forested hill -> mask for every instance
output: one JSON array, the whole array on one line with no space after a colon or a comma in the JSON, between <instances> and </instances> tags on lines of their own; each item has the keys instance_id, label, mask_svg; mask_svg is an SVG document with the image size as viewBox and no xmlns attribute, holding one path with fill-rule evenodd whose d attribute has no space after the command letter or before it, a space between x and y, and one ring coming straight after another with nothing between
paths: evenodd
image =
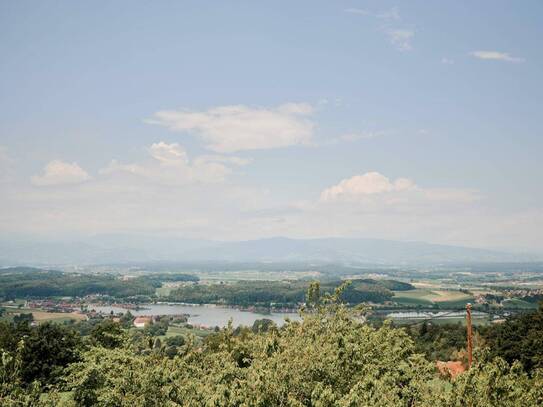
<instances>
[{"instance_id":1,"label":"forested hill","mask_svg":"<svg viewBox=\"0 0 543 407\"><path fill-rule=\"evenodd\" d=\"M178 302L209 304L219 304L245 306L252 305L268 307L272 305L277 306L295 307L304 300L305 294L310 283L302 280L294 281L240 281L229 284L201 285L202 284L180 287L169 294L168 300ZM415 288L410 284L394 280L361 279L352 281L342 294L342 300L350 304L358 304L364 302L380 303L391 300L393 296L392 290L409 290ZM343 282L339 281L322 283L323 292L332 292Z\"/></svg>"},{"instance_id":2,"label":"forested hill","mask_svg":"<svg viewBox=\"0 0 543 407\"><path fill-rule=\"evenodd\" d=\"M8 299L34 297L32 298L59 296L83 296L91 294L109 295L119 298L141 295L154 295L156 287L160 286L163 281L198 281L197 277L186 274L156 274L124 280L120 280L119 276L107 274L68 273L60 271L24 267L0 268L0 299Z\"/></svg>"}]
</instances>

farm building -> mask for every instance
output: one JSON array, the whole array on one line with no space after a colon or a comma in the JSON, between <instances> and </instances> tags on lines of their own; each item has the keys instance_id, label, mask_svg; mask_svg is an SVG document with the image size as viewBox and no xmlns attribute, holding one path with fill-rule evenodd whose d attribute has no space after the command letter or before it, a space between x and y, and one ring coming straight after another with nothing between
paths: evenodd
<instances>
[{"instance_id":1,"label":"farm building","mask_svg":"<svg viewBox=\"0 0 543 407\"><path fill-rule=\"evenodd\" d=\"M152 318L148 317L136 317L133 322L133 325L137 328L143 328L147 325L148 325L152 322Z\"/></svg>"}]
</instances>

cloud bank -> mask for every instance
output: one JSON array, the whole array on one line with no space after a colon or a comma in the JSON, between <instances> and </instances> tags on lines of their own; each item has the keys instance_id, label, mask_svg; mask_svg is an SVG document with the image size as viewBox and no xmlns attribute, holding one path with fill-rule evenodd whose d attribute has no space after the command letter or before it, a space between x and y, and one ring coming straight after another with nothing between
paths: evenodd
<instances>
[{"instance_id":1,"label":"cloud bank","mask_svg":"<svg viewBox=\"0 0 543 407\"><path fill-rule=\"evenodd\" d=\"M71 163L64 162L60 160L53 160L46 165L42 175L34 175L31 179L32 184L38 186L53 186L71 184L79 184L88 180L91 179L90 175L75 162Z\"/></svg>"},{"instance_id":2,"label":"cloud bank","mask_svg":"<svg viewBox=\"0 0 543 407\"><path fill-rule=\"evenodd\" d=\"M231 153L236 151L278 148L309 143L312 137L314 125L308 118L313 112L311 105L304 103L287 103L274 108L256 108L240 105L222 106L203 111L179 110L167 110L156 112L151 119L146 120L147 123L163 126L173 131L191 134L201 138L206 143L206 148L219 153Z\"/></svg>"},{"instance_id":3,"label":"cloud bank","mask_svg":"<svg viewBox=\"0 0 543 407\"><path fill-rule=\"evenodd\" d=\"M223 182L228 174L232 172L232 166L239 166L248 164L251 160L231 156L209 155L199 156L191 161L183 147L177 143L168 144L162 141L153 144L147 149L150 160L138 163L122 164L116 160L112 160L109 166L99 171L103 175L112 175L127 174L144 178L152 182L170 185L185 185L193 183L216 183Z\"/></svg>"}]
</instances>

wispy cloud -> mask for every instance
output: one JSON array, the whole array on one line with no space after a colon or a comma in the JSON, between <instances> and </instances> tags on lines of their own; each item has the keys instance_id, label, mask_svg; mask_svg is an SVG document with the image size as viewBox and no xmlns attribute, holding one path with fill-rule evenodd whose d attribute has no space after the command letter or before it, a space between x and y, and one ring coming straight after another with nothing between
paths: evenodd
<instances>
[{"instance_id":1,"label":"wispy cloud","mask_svg":"<svg viewBox=\"0 0 543 407\"><path fill-rule=\"evenodd\" d=\"M364 9L356 8L347 8L343 10L347 13L362 15L372 15L370 12Z\"/></svg>"},{"instance_id":2,"label":"wispy cloud","mask_svg":"<svg viewBox=\"0 0 543 407\"><path fill-rule=\"evenodd\" d=\"M394 47L400 51L408 51L412 50L411 40L414 36L414 32L410 30L400 29L391 29L385 31L391 43Z\"/></svg>"},{"instance_id":3,"label":"wispy cloud","mask_svg":"<svg viewBox=\"0 0 543 407\"><path fill-rule=\"evenodd\" d=\"M345 13L355 14L374 17L380 19L390 21L400 21L401 19L398 7L394 7L390 9L380 13L376 13L365 9L355 8L350 8L344 9Z\"/></svg>"},{"instance_id":4,"label":"wispy cloud","mask_svg":"<svg viewBox=\"0 0 543 407\"><path fill-rule=\"evenodd\" d=\"M415 34L414 30L401 27L397 27L402 20L399 10L396 6L386 11L378 13L358 8L348 8L343 10L347 13L375 18L381 22L380 30L386 35L392 45L398 50L403 52L412 50L412 40Z\"/></svg>"},{"instance_id":5,"label":"wispy cloud","mask_svg":"<svg viewBox=\"0 0 543 407\"><path fill-rule=\"evenodd\" d=\"M78 184L91 179L90 175L75 162L69 163L58 160L53 160L45 166L43 174L34 176L31 179L33 185L40 186L54 186L70 184Z\"/></svg>"},{"instance_id":6,"label":"wispy cloud","mask_svg":"<svg viewBox=\"0 0 543 407\"><path fill-rule=\"evenodd\" d=\"M191 160L183 147L177 143L168 144L162 141L152 144L148 149L149 156L153 159L138 163L122 164L114 159L107 167L99 171L101 175L111 175L128 174L132 176L141 177L155 183L163 185L182 185L216 183L223 182L228 174L232 172L231 166L240 166L248 164L251 160L233 156L209 155L199 156Z\"/></svg>"},{"instance_id":7,"label":"wispy cloud","mask_svg":"<svg viewBox=\"0 0 543 407\"><path fill-rule=\"evenodd\" d=\"M484 60L491 60L509 62L516 63L520 63L525 62L525 58L513 57L507 53L495 51L489 51L479 50L468 53L473 57Z\"/></svg>"}]
</instances>

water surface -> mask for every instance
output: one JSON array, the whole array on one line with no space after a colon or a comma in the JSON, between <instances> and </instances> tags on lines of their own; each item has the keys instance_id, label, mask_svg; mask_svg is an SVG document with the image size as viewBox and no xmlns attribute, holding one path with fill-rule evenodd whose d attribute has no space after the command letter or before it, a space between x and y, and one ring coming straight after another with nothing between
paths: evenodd
<instances>
[{"instance_id":1,"label":"water surface","mask_svg":"<svg viewBox=\"0 0 543 407\"><path fill-rule=\"evenodd\" d=\"M255 320L266 318L272 320L279 326L283 325L286 317L292 320L300 320L298 313L289 313L273 312L269 314L247 311L243 311L233 308L227 308L211 305L171 304L150 304L142 305L143 309L135 310L129 310L133 315L138 316L161 315L174 315L189 314L188 322L194 325L198 325L206 327L212 327L216 326L223 327L227 325L231 318L234 326L244 325L245 326L252 326ZM125 313L127 310L123 308L107 306L94 306L89 308L94 309L98 312L108 314L112 311L115 313Z\"/></svg>"}]
</instances>

